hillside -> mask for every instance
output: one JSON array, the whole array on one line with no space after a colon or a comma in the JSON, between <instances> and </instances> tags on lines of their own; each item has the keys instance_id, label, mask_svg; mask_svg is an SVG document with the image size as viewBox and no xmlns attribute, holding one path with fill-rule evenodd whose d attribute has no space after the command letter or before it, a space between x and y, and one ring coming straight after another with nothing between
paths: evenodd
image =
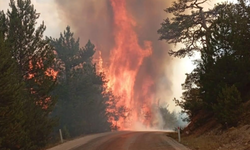
<instances>
[{"instance_id":1,"label":"hillside","mask_svg":"<svg viewBox=\"0 0 250 150\"><path fill-rule=\"evenodd\" d=\"M217 122L213 117L207 118L207 119L206 123L198 127L194 120L183 130L181 136L182 136L181 143L189 147L193 150L250 150L250 101L247 101L249 102L243 104L243 108L244 112L240 117L239 115L240 121L238 125L238 126L225 129L219 124ZM169 135L177 140L177 134L171 134Z\"/></svg>"}]
</instances>

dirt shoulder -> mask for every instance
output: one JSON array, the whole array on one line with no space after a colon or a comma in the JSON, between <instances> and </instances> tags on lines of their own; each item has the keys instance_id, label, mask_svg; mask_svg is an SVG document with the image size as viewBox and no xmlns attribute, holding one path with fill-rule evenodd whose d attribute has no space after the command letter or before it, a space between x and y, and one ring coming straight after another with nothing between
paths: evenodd
<instances>
[{"instance_id":1,"label":"dirt shoulder","mask_svg":"<svg viewBox=\"0 0 250 150\"><path fill-rule=\"evenodd\" d=\"M193 150L250 150L250 125L246 125L239 127L235 128L231 128L225 131L221 130L219 127L208 132L198 136L196 135L184 135L184 132L182 135L181 143L186 146L191 148ZM169 135L171 137L177 140L177 133L171 133L173 134Z\"/></svg>"},{"instance_id":2,"label":"dirt shoulder","mask_svg":"<svg viewBox=\"0 0 250 150\"><path fill-rule=\"evenodd\" d=\"M213 119L207 120L207 123L203 125L196 128L188 126L191 128L185 128L182 132L181 137L181 143L186 146L192 149L193 150L250 150L250 102L244 106L245 110L245 112L242 116L238 116L242 119L237 127L232 127L227 129L223 129L220 124L217 123L215 119ZM168 137L169 136L177 140L178 140L177 133L168 133Z\"/></svg>"},{"instance_id":3,"label":"dirt shoulder","mask_svg":"<svg viewBox=\"0 0 250 150\"><path fill-rule=\"evenodd\" d=\"M225 129L222 128L220 124L219 125L215 118L213 118L207 114L201 114L197 115L197 118L193 118L197 121L201 117L205 118L206 123L201 125L196 125L199 123L193 123L196 121L191 122L182 132L181 137L181 142L184 146L185 145L193 150L250 150L250 101L249 101L245 103L244 104L241 108L244 112L239 118L240 122L239 122L237 127L233 127ZM178 138L177 133L168 133L168 137L169 136L177 140L178 140Z\"/></svg>"}]
</instances>

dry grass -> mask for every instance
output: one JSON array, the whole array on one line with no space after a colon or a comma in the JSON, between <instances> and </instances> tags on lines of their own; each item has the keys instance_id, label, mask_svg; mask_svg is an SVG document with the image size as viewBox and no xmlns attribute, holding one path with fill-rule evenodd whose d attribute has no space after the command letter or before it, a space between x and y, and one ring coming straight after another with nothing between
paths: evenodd
<instances>
[{"instance_id":1,"label":"dry grass","mask_svg":"<svg viewBox=\"0 0 250 150\"><path fill-rule=\"evenodd\" d=\"M205 137L197 137L190 135L192 136L187 136L181 137L181 143L186 146L193 150L214 150L220 146L218 142L215 142L213 138ZM167 135L178 141L178 137L177 133L172 133Z\"/></svg>"},{"instance_id":2,"label":"dry grass","mask_svg":"<svg viewBox=\"0 0 250 150\"><path fill-rule=\"evenodd\" d=\"M184 130L182 134L181 143L186 146L193 150L250 150L250 101L248 101L248 102L244 104L242 109L244 109L245 113L241 116L241 120L238 126L239 127L233 127L226 130L223 130L220 125L216 123L216 121L212 119L208 119L206 124L195 129L194 128L193 126ZM168 133L167 136L169 136L178 141L178 137L177 133ZM186 134L187 130L188 131L192 132L190 134Z\"/></svg>"},{"instance_id":3,"label":"dry grass","mask_svg":"<svg viewBox=\"0 0 250 150\"><path fill-rule=\"evenodd\" d=\"M250 150L250 125L246 125L236 128L231 128L225 131L224 131L219 128L214 129L210 131L199 136L193 135L183 135L182 133L181 143L186 146L192 149L193 150ZM169 136L178 141L178 137L177 133L168 133L167 136Z\"/></svg>"}]
</instances>

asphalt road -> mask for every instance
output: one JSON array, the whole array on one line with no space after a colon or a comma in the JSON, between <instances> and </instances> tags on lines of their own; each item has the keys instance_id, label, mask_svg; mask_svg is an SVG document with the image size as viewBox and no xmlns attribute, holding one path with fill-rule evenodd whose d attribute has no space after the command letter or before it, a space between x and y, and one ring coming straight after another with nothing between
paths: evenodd
<instances>
[{"instance_id":1,"label":"asphalt road","mask_svg":"<svg viewBox=\"0 0 250 150\"><path fill-rule=\"evenodd\" d=\"M166 132L144 132L126 131L123 131L119 132L110 132L85 136L77 139L65 142L64 143L51 148L46 150L189 150L189 149L180 144L176 141L166 136Z\"/></svg>"},{"instance_id":2,"label":"asphalt road","mask_svg":"<svg viewBox=\"0 0 250 150\"><path fill-rule=\"evenodd\" d=\"M187 150L189 149L185 147L174 140L168 137L163 133L165 132L116 132L118 133L105 135L98 137L94 138L83 144L70 149L71 150Z\"/></svg>"}]
</instances>

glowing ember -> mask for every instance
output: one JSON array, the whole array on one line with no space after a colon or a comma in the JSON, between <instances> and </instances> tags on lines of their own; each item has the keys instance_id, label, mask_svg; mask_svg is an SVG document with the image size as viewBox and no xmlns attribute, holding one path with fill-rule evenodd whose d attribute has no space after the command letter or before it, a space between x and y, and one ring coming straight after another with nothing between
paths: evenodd
<instances>
[{"instance_id":1,"label":"glowing ember","mask_svg":"<svg viewBox=\"0 0 250 150\"><path fill-rule=\"evenodd\" d=\"M58 73L58 71L53 70L55 69L49 68L48 68L45 73L48 77L49 76L53 77L53 80L56 80Z\"/></svg>"},{"instance_id":2,"label":"glowing ember","mask_svg":"<svg viewBox=\"0 0 250 150\"><path fill-rule=\"evenodd\" d=\"M117 95L122 96L122 100L117 103L117 107L124 106L130 110L130 125L136 123L134 122L139 121L148 125L145 121L151 114L151 110L147 104L144 105L142 111L144 112L139 112L136 102L137 101L134 97L134 90L133 90L137 73L142 63L144 58L152 54L151 42L147 41L144 42L144 49L138 43L138 38L133 28L136 26L136 22L132 18L126 9L126 4L125 0L110 0L113 9L114 17L114 29L115 45L111 52L110 57L110 64L108 74L108 78L110 81L108 86L111 87L112 91ZM116 121L113 119L112 123L120 127L120 129L131 128L131 126L126 126L126 121L121 117ZM145 85L145 89L143 89L142 93L146 91L149 85Z\"/></svg>"},{"instance_id":3,"label":"glowing ember","mask_svg":"<svg viewBox=\"0 0 250 150\"><path fill-rule=\"evenodd\" d=\"M105 72L103 66L102 52L100 51L98 51L98 55L97 64L97 70L100 72Z\"/></svg>"},{"instance_id":4,"label":"glowing ember","mask_svg":"<svg viewBox=\"0 0 250 150\"><path fill-rule=\"evenodd\" d=\"M37 62L34 63L38 66L35 66L33 65L31 59L29 62L29 72L33 72L32 73L28 73L27 77L25 78L30 79L31 79L35 77L36 73L32 70L36 67L40 69L44 66L42 61L41 59ZM51 97L49 97L51 96L47 97L43 100L40 100L36 101L36 105L42 106L40 107L43 109L47 109L49 104L51 101ZM57 79L58 71L56 71L52 68L49 68L43 73L47 76L52 77L54 81ZM38 92L33 88L30 89L31 94L35 94ZM39 81L35 80L35 82L39 83Z\"/></svg>"},{"instance_id":5,"label":"glowing ember","mask_svg":"<svg viewBox=\"0 0 250 150\"><path fill-rule=\"evenodd\" d=\"M56 71L52 68L49 68L44 72L46 76L54 77L53 78L53 80L56 80L58 73L58 71ZM28 73L27 77L25 78L29 79L32 79L35 75L35 73ZM30 71L33 72L31 71L35 68L34 67L31 60L29 62L29 70L30 68L29 72ZM42 60L39 61L41 62L36 62L38 68L42 68L43 66Z\"/></svg>"}]
</instances>

